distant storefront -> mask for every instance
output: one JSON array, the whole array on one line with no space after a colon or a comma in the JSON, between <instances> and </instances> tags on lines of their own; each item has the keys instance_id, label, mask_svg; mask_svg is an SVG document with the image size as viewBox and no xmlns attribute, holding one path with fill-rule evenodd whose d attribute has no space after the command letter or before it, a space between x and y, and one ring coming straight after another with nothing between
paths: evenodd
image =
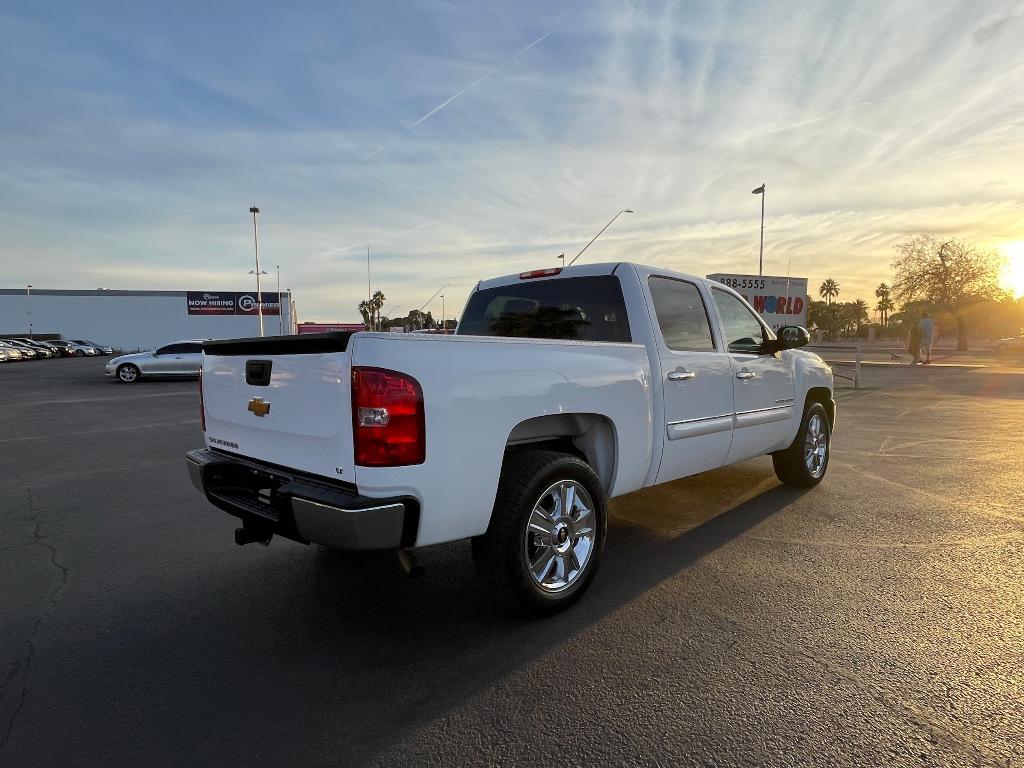
<instances>
[{"instance_id":1,"label":"distant storefront","mask_svg":"<svg viewBox=\"0 0 1024 768\"><path fill-rule=\"evenodd\" d=\"M86 339L125 350L148 349L179 339L233 338L259 336L259 305L256 292L206 291L61 290L32 288L30 293L24 289L0 289L0 336L28 336L31 328L33 335L58 336L67 339ZM295 304L291 293L262 292L264 335L294 334Z\"/></svg>"}]
</instances>

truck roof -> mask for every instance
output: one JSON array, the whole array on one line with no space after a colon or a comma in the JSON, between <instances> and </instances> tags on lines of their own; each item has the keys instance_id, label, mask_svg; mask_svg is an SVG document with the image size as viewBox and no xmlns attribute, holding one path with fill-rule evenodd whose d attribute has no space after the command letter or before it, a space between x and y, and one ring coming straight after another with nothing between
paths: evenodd
<instances>
[{"instance_id":1,"label":"truck roof","mask_svg":"<svg viewBox=\"0 0 1024 768\"><path fill-rule=\"evenodd\" d=\"M588 263L561 268L557 267L542 268L493 278L481 281L477 284L475 291L519 282L526 279L546 280L559 278L609 275L614 274L617 268L625 266L633 266L642 271L652 272L682 277L691 280L706 281L705 277L678 272L665 268L620 261L621 262ZM538 274L545 270L550 274Z\"/></svg>"}]
</instances>

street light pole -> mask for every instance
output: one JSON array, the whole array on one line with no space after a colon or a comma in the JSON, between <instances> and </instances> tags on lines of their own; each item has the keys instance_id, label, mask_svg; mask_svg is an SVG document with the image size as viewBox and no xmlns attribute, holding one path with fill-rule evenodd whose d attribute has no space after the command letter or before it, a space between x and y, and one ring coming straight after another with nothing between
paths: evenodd
<instances>
[{"instance_id":1,"label":"street light pole","mask_svg":"<svg viewBox=\"0 0 1024 768\"><path fill-rule=\"evenodd\" d=\"M592 243L598 239L603 232L608 229L621 214L626 213L632 214L635 211L628 209L623 209L612 218L592 239L569 263L569 267L576 261L583 252L589 248Z\"/></svg>"},{"instance_id":2,"label":"street light pole","mask_svg":"<svg viewBox=\"0 0 1024 768\"><path fill-rule=\"evenodd\" d=\"M558 257L561 261L562 268L566 267L565 266L565 254L563 253L558 256Z\"/></svg>"},{"instance_id":3,"label":"street light pole","mask_svg":"<svg viewBox=\"0 0 1024 768\"><path fill-rule=\"evenodd\" d=\"M31 309L31 290L33 286L30 284L26 286L27 307L27 311L26 313L28 317L29 334L30 340L34 338L33 335L32 314Z\"/></svg>"},{"instance_id":4,"label":"street light pole","mask_svg":"<svg viewBox=\"0 0 1024 768\"><path fill-rule=\"evenodd\" d=\"M278 303L279 325L279 335L284 335L283 330L283 304L281 291L280 274L280 265L276 265L277 275L277 295Z\"/></svg>"},{"instance_id":5,"label":"street light pole","mask_svg":"<svg viewBox=\"0 0 1024 768\"><path fill-rule=\"evenodd\" d=\"M381 323L383 322L383 318L387 317L391 320L395 319L390 315L398 312L400 308L398 307L389 308L390 312L385 310L381 310ZM389 324L389 331L393 326L390 322ZM382 324L380 330L383 331L383 327ZM404 328L404 322L403 324L403 330Z\"/></svg>"},{"instance_id":6,"label":"street light pole","mask_svg":"<svg viewBox=\"0 0 1024 768\"><path fill-rule=\"evenodd\" d=\"M752 189L752 194L759 194L761 197L761 217L760 240L759 263L759 276L763 275L763 245L764 225L765 195L765 183L763 182L761 186L753 190Z\"/></svg>"},{"instance_id":7,"label":"street light pole","mask_svg":"<svg viewBox=\"0 0 1024 768\"><path fill-rule=\"evenodd\" d=\"M441 293L440 297L442 301L442 330L446 330L445 315L445 294Z\"/></svg>"},{"instance_id":8,"label":"street light pole","mask_svg":"<svg viewBox=\"0 0 1024 768\"><path fill-rule=\"evenodd\" d=\"M262 273L260 269L258 251L257 214L260 212L258 207L253 206L248 210L253 214L254 241L256 264L255 270L257 285L257 305L259 320L260 337L264 336L263 307L262 303L261 282L260 277Z\"/></svg>"}]
</instances>

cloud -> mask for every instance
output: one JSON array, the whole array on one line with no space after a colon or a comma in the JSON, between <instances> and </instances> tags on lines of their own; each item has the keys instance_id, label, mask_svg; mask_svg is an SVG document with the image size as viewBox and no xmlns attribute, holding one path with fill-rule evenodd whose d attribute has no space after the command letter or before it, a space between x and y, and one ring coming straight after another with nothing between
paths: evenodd
<instances>
[{"instance_id":1,"label":"cloud","mask_svg":"<svg viewBox=\"0 0 1024 768\"><path fill-rule=\"evenodd\" d=\"M988 44L1004 33L1007 27L1014 25L1024 17L1024 14L1016 13L1006 15L989 22L978 25L973 32L973 37L976 44L981 45Z\"/></svg>"},{"instance_id":2,"label":"cloud","mask_svg":"<svg viewBox=\"0 0 1024 768\"><path fill-rule=\"evenodd\" d=\"M489 8L437 1L403 10L401 19L384 7L315 7L299 18L264 6L245 30L215 8L202 30L156 20L141 6L121 17L70 10L67 17L30 6L0 18L0 98L18 107L0 113L0 257L11 285L233 290L248 287L252 258L250 204L261 206L261 262L278 265L305 318L351 320L365 291L365 243L372 243L372 281L398 306L419 306L444 282L450 308L481 278L557 263L558 253L575 254L619 209L632 207L584 255L584 261L633 260L700 273L756 269L760 208L749 190L766 181L766 270L840 280L846 297L867 296L889 273L893 242L918 229L952 232L985 244L1024 239L1012 158L1024 156L1022 62L1012 33L1011 6L985 13L966 3L938 11L929 3L808 4L782 16L772 6L655 2L574 4L552 40L536 35L545 5L526 2ZM495 61L494 51L519 51L481 74L480 61ZM437 83L470 84L442 100ZM982 30L984 46L963 31ZM254 38L262 55L250 57Z\"/></svg>"},{"instance_id":3,"label":"cloud","mask_svg":"<svg viewBox=\"0 0 1024 768\"><path fill-rule=\"evenodd\" d=\"M522 48L512 56L483 75L438 105L416 120L412 125L414 129L445 108L454 101L470 91L480 84L518 59L523 54L549 37L553 33L549 31Z\"/></svg>"}]
</instances>

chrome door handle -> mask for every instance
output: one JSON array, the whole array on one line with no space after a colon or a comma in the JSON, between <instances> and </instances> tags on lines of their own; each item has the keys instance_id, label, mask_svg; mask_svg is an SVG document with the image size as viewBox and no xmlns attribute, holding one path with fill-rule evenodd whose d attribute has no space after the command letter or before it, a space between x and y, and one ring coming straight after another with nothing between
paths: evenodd
<instances>
[{"instance_id":1,"label":"chrome door handle","mask_svg":"<svg viewBox=\"0 0 1024 768\"><path fill-rule=\"evenodd\" d=\"M694 372L682 370L675 370L677 371L672 371L667 374L667 379L674 382L685 381L694 379L696 374Z\"/></svg>"},{"instance_id":2,"label":"chrome door handle","mask_svg":"<svg viewBox=\"0 0 1024 768\"><path fill-rule=\"evenodd\" d=\"M754 378L756 374L753 372L746 370L737 373L735 378L742 380L748 380Z\"/></svg>"}]
</instances>

